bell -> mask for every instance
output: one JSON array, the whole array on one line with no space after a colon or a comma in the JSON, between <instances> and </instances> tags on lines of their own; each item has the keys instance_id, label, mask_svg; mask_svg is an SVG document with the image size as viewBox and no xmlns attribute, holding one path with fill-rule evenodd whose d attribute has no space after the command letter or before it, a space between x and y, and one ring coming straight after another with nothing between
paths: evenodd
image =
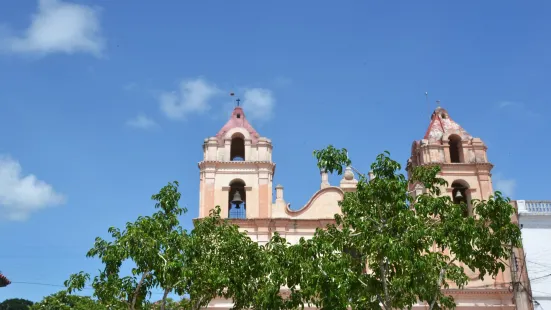
<instances>
[{"instance_id":1,"label":"bell","mask_svg":"<svg viewBox=\"0 0 551 310\"><path fill-rule=\"evenodd\" d=\"M458 190L456 193L455 198L459 199L463 199L464 198L461 192L461 191Z\"/></svg>"},{"instance_id":2,"label":"bell","mask_svg":"<svg viewBox=\"0 0 551 310\"><path fill-rule=\"evenodd\" d=\"M232 200L232 203L236 203L234 204L238 205L243 202L241 197L239 191L236 191Z\"/></svg>"}]
</instances>

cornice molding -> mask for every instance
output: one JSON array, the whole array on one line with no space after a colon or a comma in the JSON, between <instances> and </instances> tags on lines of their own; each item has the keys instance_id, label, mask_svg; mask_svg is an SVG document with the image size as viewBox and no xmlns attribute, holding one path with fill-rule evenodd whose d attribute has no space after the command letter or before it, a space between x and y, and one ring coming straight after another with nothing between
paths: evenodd
<instances>
[{"instance_id":1,"label":"cornice molding","mask_svg":"<svg viewBox=\"0 0 551 310\"><path fill-rule=\"evenodd\" d=\"M442 290L445 294L456 295L509 295L513 296L513 292L506 288L474 288L470 289L467 287L464 289L446 289Z\"/></svg>"},{"instance_id":2,"label":"cornice molding","mask_svg":"<svg viewBox=\"0 0 551 310\"><path fill-rule=\"evenodd\" d=\"M199 170L203 170L209 168L213 168L217 170L220 169L233 169L237 170L248 169L268 169L274 172L276 165L274 162L268 161L202 161L198 163Z\"/></svg>"},{"instance_id":3,"label":"cornice molding","mask_svg":"<svg viewBox=\"0 0 551 310\"><path fill-rule=\"evenodd\" d=\"M489 288L480 289L476 288L470 289L466 288L464 289L444 289L442 290L444 294L448 294L453 296L478 295L485 295L489 296L496 295L508 295L513 296L513 292L509 291L508 289L496 288L495 289ZM287 288L284 288L280 291L283 296L289 295L291 291ZM507 305L501 305L504 306L509 306Z\"/></svg>"},{"instance_id":4,"label":"cornice molding","mask_svg":"<svg viewBox=\"0 0 551 310\"><path fill-rule=\"evenodd\" d=\"M473 166L480 167L485 167L492 168L495 166L491 163L487 162L479 162L461 163L457 163L437 162L433 162L429 163L424 163L417 166L439 166L448 168L451 167L457 168L458 167L469 167Z\"/></svg>"},{"instance_id":5,"label":"cornice molding","mask_svg":"<svg viewBox=\"0 0 551 310\"><path fill-rule=\"evenodd\" d=\"M222 189L224 191L229 191L231 190L231 186L223 186ZM252 190L252 186L246 186L244 187L245 191L250 191Z\"/></svg>"},{"instance_id":6,"label":"cornice molding","mask_svg":"<svg viewBox=\"0 0 551 310\"><path fill-rule=\"evenodd\" d=\"M494 167L495 166L491 163L487 162L471 162L467 163L440 163L439 165L443 166L444 167L460 167L462 166L467 167L471 166L482 167L486 167L490 169Z\"/></svg>"},{"instance_id":7,"label":"cornice molding","mask_svg":"<svg viewBox=\"0 0 551 310\"><path fill-rule=\"evenodd\" d=\"M225 219L234 224L240 226L240 228L267 227L278 227L291 225L297 223L306 224L311 227L325 227L329 224L336 223L334 218L325 218L307 219L285 218L280 218L258 218L236 219ZM195 223L203 218L196 218L192 220Z\"/></svg>"}]
</instances>

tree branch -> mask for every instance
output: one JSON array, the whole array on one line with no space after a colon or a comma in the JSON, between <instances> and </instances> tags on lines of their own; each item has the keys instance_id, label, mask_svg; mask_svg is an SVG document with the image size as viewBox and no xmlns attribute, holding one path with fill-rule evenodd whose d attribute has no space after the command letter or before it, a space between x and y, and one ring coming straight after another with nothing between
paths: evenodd
<instances>
[{"instance_id":1,"label":"tree branch","mask_svg":"<svg viewBox=\"0 0 551 310\"><path fill-rule=\"evenodd\" d=\"M166 300L167 296L171 289L170 288L166 288L164 291L161 304L161 310L165 310L166 304Z\"/></svg>"},{"instance_id":2,"label":"tree branch","mask_svg":"<svg viewBox=\"0 0 551 310\"><path fill-rule=\"evenodd\" d=\"M384 258L381 258L379 262L379 268L381 273L381 277L383 286L384 294L385 294L384 299L385 303L383 303L386 309L390 309L389 296L388 292L388 288L386 276L386 263L384 262Z\"/></svg>"},{"instance_id":3,"label":"tree branch","mask_svg":"<svg viewBox=\"0 0 551 310\"><path fill-rule=\"evenodd\" d=\"M387 309L387 308L384 301L379 294L377 294L377 298L381 304L382 304L385 309Z\"/></svg>"},{"instance_id":4,"label":"tree branch","mask_svg":"<svg viewBox=\"0 0 551 310\"><path fill-rule=\"evenodd\" d=\"M354 172L360 176L369 180L364 173L362 173L352 166L349 166Z\"/></svg>"},{"instance_id":5,"label":"tree branch","mask_svg":"<svg viewBox=\"0 0 551 310\"><path fill-rule=\"evenodd\" d=\"M202 298L199 298L195 304L194 305L193 309L196 310L200 310L200 307L202 302Z\"/></svg>"},{"instance_id":6,"label":"tree branch","mask_svg":"<svg viewBox=\"0 0 551 310\"><path fill-rule=\"evenodd\" d=\"M448 262L445 267L441 269L439 277L436 284L437 290L439 290L442 282L444 279L445 274L449 266L456 261L456 258L453 259L449 261L451 262ZM429 310L432 310L436 302L436 297L432 302L430 306Z\"/></svg>"},{"instance_id":7,"label":"tree branch","mask_svg":"<svg viewBox=\"0 0 551 310\"><path fill-rule=\"evenodd\" d=\"M141 278L136 288L132 297L131 309L133 310L135 309L135 305L137 300L137 296L141 288L146 277L149 276L149 271L147 271L143 273Z\"/></svg>"},{"instance_id":8,"label":"tree branch","mask_svg":"<svg viewBox=\"0 0 551 310\"><path fill-rule=\"evenodd\" d=\"M164 261L165 265L167 264L167 260L162 256L160 252L157 253L160 258Z\"/></svg>"}]
</instances>

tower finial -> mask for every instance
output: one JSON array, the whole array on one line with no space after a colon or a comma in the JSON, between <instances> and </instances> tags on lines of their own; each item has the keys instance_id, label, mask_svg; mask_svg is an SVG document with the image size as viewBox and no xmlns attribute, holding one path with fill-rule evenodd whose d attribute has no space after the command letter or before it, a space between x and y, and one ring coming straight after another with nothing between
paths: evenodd
<instances>
[{"instance_id":1,"label":"tower finial","mask_svg":"<svg viewBox=\"0 0 551 310\"><path fill-rule=\"evenodd\" d=\"M440 108L440 100L437 100L436 103L438 108Z\"/></svg>"},{"instance_id":2,"label":"tower finial","mask_svg":"<svg viewBox=\"0 0 551 310\"><path fill-rule=\"evenodd\" d=\"M236 106L239 107L240 105L240 101L242 100L238 98L234 101L236 101ZM230 92L230 96L232 96L232 98L235 94L234 92Z\"/></svg>"}]
</instances>

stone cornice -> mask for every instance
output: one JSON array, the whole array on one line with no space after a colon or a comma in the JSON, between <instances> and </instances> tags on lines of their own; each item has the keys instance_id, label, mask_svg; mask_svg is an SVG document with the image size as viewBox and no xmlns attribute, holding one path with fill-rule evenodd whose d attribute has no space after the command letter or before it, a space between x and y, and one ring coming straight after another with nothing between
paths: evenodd
<instances>
[{"instance_id":1,"label":"stone cornice","mask_svg":"<svg viewBox=\"0 0 551 310\"><path fill-rule=\"evenodd\" d=\"M441 168L441 172L445 173L445 170L452 169L456 172L456 169L461 168L466 171L471 168L475 167L479 169L490 171L495 166L491 163L487 162L480 162L460 163L456 163L436 162L432 162L430 163L424 163L417 166L423 166L427 167L434 166L440 166ZM472 172L476 172L478 171L474 171ZM408 165L409 167L409 162Z\"/></svg>"},{"instance_id":2,"label":"stone cornice","mask_svg":"<svg viewBox=\"0 0 551 310\"><path fill-rule=\"evenodd\" d=\"M445 293L443 294L456 295L497 295L495 294L502 295L513 295L513 292L506 288L473 288L469 289L467 286L465 289L447 289L441 290Z\"/></svg>"},{"instance_id":3,"label":"stone cornice","mask_svg":"<svg viewBox=\"0 0 551 310\"><path fill-rule=\"evenodd\" d=\"M262 227L276 227L287 226L293 223L300 222L302 225L312 227L325 227L329 224L334 224L335 222L334 218L327 218L307 219L285 218L249 218L245 219L225 219L234 224L240 226L241 228ZM192 219L194 223L202 219L200 218Z\"/></svg>"},{"instance_id":4,"label":"stone cornice","mask_svg":"<svg viewBox=\"0 0 551 310\"><path fill-rule=\"evenodd\" d=\"M485 289L474 288L472 289L467 288L463 289L443 289L442 292L447 295L457 296L476 295L484 295L488 296L497 295L508 295L513 296L513 292L507 289L497 288L483 288ZM285 288L280 291L284 297L289 296L290 290Z\"/></svg>"},{"instance_id":5,"label":"stone cornice","mask_svg":"<svg viewBox=\"0 0 551 310\"><path fill-rule=\"evenodd\" d=\"M419 165L422 166L432 166L436 165L444 167L459 167L463 166L468 167L468 166L487 167L492 168L495 166L491 163L487 162L478 162L458 163L450 163L442 162L440 163L434 162L432 163L426 163Z\"/></svg>"},{"instance_id":6,"label":"stone cornice","mask_svg":"<svg viewBox=\"0 0 551 310\"><path fill-rule=\"evenodd\" d=\"M222 168L229 169L233 168L237 170L244 169L249 169L253 168L258 169L268 169L272 171L275 171L276 164L270 161L210 161L202 161L198 163L199 170L203 170L207 168L221 169Z\"/></svg>"}]
</instances>

